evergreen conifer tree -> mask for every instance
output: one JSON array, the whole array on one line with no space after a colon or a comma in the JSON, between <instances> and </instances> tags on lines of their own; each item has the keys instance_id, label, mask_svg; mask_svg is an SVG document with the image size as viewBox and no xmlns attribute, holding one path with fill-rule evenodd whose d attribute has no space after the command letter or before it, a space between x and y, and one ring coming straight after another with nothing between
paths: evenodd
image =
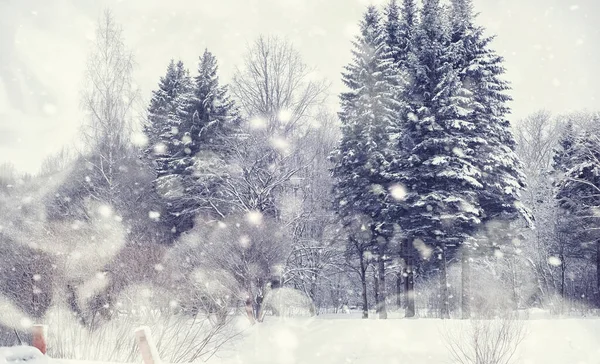
<instances>
[{"instance_id":1,"label":"evergreen conifer tree","mask_svg":"<svg viewBox=\"0 0 600 364\"><path fill-rule=\"evenodd\" d=\"M516 145L507 116L510 110L507 104L511 99L505 92L510 89L508 83L502 79L504 73L503 60L489 45L493 38L484 36L484 28L475 25L472 0L452 0L450 19L451 31L451 48L452 61L460 81L468 91L468 97L465 118L472 126L476 142L468 146L467 153L473 152L478 156L474 161L474 166L481 171L480 181L483 187L478 193L478 200L482 210L481 218L483 223L493 222L497 226L503 226L504 235L501 240L488 237L484 240L490 242L493 251L498 241L510 241L510 223L521 216L531 225L530 214L520 201L520 193L525 187L525 176L522 171L522 167L515 151ZM462 309L464 319L470 316L470 283L469 262L470 256L476 245L464 246L462 253ZM484 228L481 235L485 235Z\"/></svg>"},{"instance_id":2,"label":"evergreen conifer tree","mask_svg":"<svg viewBox=\"0 0 600 364\"><path fill-rule=\"evenodd\" d=\"M382 26L379 12L372 6L367 9L361 24L361 33L354 42L353 61L347 67L342 79L350 90L341 95L342 110L340 116L342 123L342 140L333 156L335 163L333 170L335 181L334 193L337 212L346 224L357 216L366 216L370 222L364 228L370 231L372 251L380 256L380 277L383 270L385 249L390 233L387 223L388 204L386 198L388 193L389 181L385 176L389 157L389 128L396 120L400 106L397 101L400 82L385 40L385 32ZM380 309L380 317L386 317L385 308Z\"/></svg>"},{"instance_id":3,"label":"evergreen conifer tree","mask_svg":"<svg viewBox=\"0 0 600 364\"><path fill-rule=\"evenodd\" d=\"M596 134L587 131L580 136L574 138L573 129L567 126L566 131L561 140L561 149L557 154L555 160L555 168L562 172L562 178L559 179L556 197L560 206L566 214L566 222L570 228L570 232L574 238L570 240L579 246L568 247L572 250L579 250L585 256L595 257L597 280L596 290L600 293L600 241L597 231L598 219L596 211L600 208L600 140ZM600 296L597 296L597 304L600 308Z\"/></svg>"},{"instance_id":4,"label":"evergreen conifer tree","mask_svg":"<svg viewBox=\"0 0 600 364\"><path fill-rule=\"evenodd\" d=\"M164 199L169 217L163 217L172 228L172 232L177 235L191 228L197 215L204 212L210 214L220 211L212 200L219 192L218 183L222 179L218 168L226 157L238 120L237 113L225 87L219 85L217 74L218 66L215 58L210 52L205 51L199 62L198 75L192 79L181 62L169 65L166 76L161 79L158 90L154 92L149 111L149 123L146 130L152 155L157 173L156 186Z\"/></svg>"},{"instance_id":5,"label":"evergreen conifer tree","mask_svg":"<svg viewBox=\"0 0 600 364\"><path fill-rule=\"evenodd\" d=\"M483 211L478 199L483 186L481 182L482 172L478 167L478 156L475 152L484 140L471 119L469 106L472 95L462 84L459 73L453 66L454 51L439 0L425 0L423 5L420 25L417 30L415 42L415 54L416 62L409 64L409 71L413 80L406 95L410 107L406 117L404 136L399 147L405 154L392 169L408 191L403 209L399 214L402 228L410 241L418 241L434 248L434 257L439 260L442 317L449 317L449 308L446 271L447 258L456 253L457 248L469 242L481 222Z\"/></svg>"}]
</instances>

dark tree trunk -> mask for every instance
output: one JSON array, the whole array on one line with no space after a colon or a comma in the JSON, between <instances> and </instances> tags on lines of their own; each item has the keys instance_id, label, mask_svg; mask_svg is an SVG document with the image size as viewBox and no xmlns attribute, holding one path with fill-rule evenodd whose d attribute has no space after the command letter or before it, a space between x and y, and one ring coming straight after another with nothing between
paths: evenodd
<instances>
[{"instance_id":1,"label":"dark tree trunk","mask_svg":"<svg viewBox=\"0 0 600 364\"><path fill-rule=\"evenodd\" d=\"M396 278L396 304L398 309L402 308L402 301L401 297L402 291L402 274L398 274Z\"/></svg>"},{"instance_id":2,"label":"dark tree trunk","mask_svg":"<svg viewBox=\"0 0 600 364\"><path fill-rule=\"evenodd\" d=\"M78 321L84 326L88 327L83 311L79 305L78 300L77 294L75 288L70 284L66 284L67 294L67 302L71 310L75 315Z\"/></svg>"},{"instance_id":3,"label":"dark tree trunk","mask_svg":"<svg viewBox=\"0 0 600 364\"><path fill-rule=\"evenodd\" d=\"M379 313L379 309L378 309L380 301L379 292L380 291L379 286L379 279L377 269L375 266L374 271L373 279L374 281L374 296L375 302L376 312Z\"/></svg>"},{"instance_id":4,"label":"dark tree trunk","mask_svg":"<svg viewBox=\"0 0 600 364\"><path fill-rule=\"evenodd\" d=\"M316 276L315 278L311 283L311 287L309 293L309 294L311 301L310 312L311 316L315 316L319 314L318 313L320 308L320 302L317 302L317 289Z\"/></svg>"},{"instance_id":5,"label":"dark tree trunk","mask_svg":"<svg viewBox=\"0 0 600 364\"><path fill-rule=\"evenodd\" d=\"M415 317L415 304L414 281L414 265L413 258L411 253L408 253L406 260L406 266L404 271L405 275L404 281L405 287L404 291L405 299L405 317L410 318Z\"/></svg>"},{"instance_id":6,"label":"dark tree trunk","mask_svg":"<svg viewBox=\"0 0 600 364\"><path fill-rule=\"evenodd\" d=\"M442 245L440 253L441 257L440 262L440 309L440 314L442 319L450 319L449 304L449 296L447 276L447 264L446 249L445 245Z\"/></svg>"},{"instance_id":7,"label":"dark tree trunk","mask_svg":"<svg viewBox=\"0 0 600 364\"><path fill-rule=\"evenodd\" d=\"M461 268L462 272L461 277L461 305L462 319L467 319L471 318L471 289L470 285L471 279L470 274L471 276L469 257L470 259L469 249L467 246L463 246L461 260Z\"/></svg>"},{"instance_id":8,"label":"dark tree trunk","mask_svg":"<svg viewBox=\"0 0 600 364\"><path fill-rule=\"evenodd\" d=\"M377 307L380 319L387 319L386 294L385 268L385 261L381 256L378 260L378 284L379 292L378 297L379 301Z\"/></svg>"},{"instance_id":9,"label":"dark tree trunk","mask_svg":"<svg viewBox=\"0 0 600 364\"><path fill-rule=\"evenodd\" d=\"M596 291L597 307L600 308L600 241L597 242L596 251Z\"/></svg>"},{"instance_id":10,"label":"dark tree trunk","mask_svg":"<svg viewBox=\"0 0 600 364\"><path fill-rule=\"evenodd\" d=\"M363 305L362 312L363 310L362 319L368 319L368 307L367 284L367 268L366 264L364 260L363 254L360 254L359 260L360 262L360 271L362 291L362 307Z\"/></svg>"},{"instance_id":11,"label":"dark tree trunk","mask_svg":"<svg viewBox=\"0 0 600 364\"><path fill-rule=\"evenodd\" d=\"M251 323L252 324L256 323L253 310L252 298L251 293L248 295L248 297L245 302L245 310L248 318Z\"/></svg>"},{"instance_id":12,"label":"dark tree trunk","mask_svg":"<svg viewBox=\"0 0 600 364\"><path fill-rule=\"evenodd\" d=\"M560 264L561 272L561 299L562 297L561 304L561 313L565 313L564 312L565 307L564 302L566 298L566 260L564 252L564 246L565 245L561 244L560 251L560 257L559 255L561 266Z\"/></svg>"}]
</instances>

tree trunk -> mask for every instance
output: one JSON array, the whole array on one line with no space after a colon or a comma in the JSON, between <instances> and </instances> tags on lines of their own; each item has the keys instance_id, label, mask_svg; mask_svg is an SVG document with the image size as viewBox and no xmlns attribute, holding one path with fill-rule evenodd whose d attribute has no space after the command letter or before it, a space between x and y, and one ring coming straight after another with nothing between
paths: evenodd
<instances>
[{"instance_id":1,"label":"tree trunk","mask_svg":"<svg viewBox=\"0 0 600 364\"><path fill-rule=\"evenodd\" d=\"M561 285L560 289L561 295L561 304L560 311L562 315L564 313L565 305L564 303L566 299L566 263L564 251L564 246L562 243L560 246L560 253L559 257L560 261L561 277Z\"/></svg>"},{"instance_id":2,"label":"tree trunk","mask_svg":"<svg viewBox=\"0 0 600 364\"><path fill-rule=\"evenodd\" d=\"M374 279L374 296L375 302L376 312L379 313L379 280L378 278L377 267L375 267L373 279Z\"/></svg>"},{"instance_id":3,"label":"tree trunk","mask_svg":"<svg viewBox=\"0 0 600 364\"><path fill-rule=\"evenodd\" d=\"M255 321L253 309L252 299L251 292L248 296L248 297L245 302L245 308L247 316L251 324L255 324L256 321Z\"/></svg>"},{"instance_id":4,"label":"tree trunk","mask_svg":"<svg viewBox=\"0 0 600 364\"><path fill-rule=\"evenodd\" d=\"M513 308L515 312L519 309L520 305L520 301L517 286L519 280L517 275L518 273L517 269L517 265L515 261L515 257L514 256L510 259L511 269L511 280L513 295Z\"/></svg>"},{"instance_id":5,"label":"tree trunk","mask_svg":"<svg viewBox=\"0 0 600 364\"><path fill-rule=\"evenodd\" d=\"M67 292L67 302L71 310L75 315L77 319L82 325L87 327L87 323L83 312L78 302L77 294L75 288L70 284L66 284Z\"/></svg>"},{"instance_id":6,"label":"tree trunk","mask_svg":"<svg viewBox=\"0 0 600 364\"><path fill-rule=\"evenodd\" d=\"M469 249L467 246L463 245L461 260L461 268L462 272L461 277L461 305L462 319L467 319L471 318L471 289L470 285L471 279L470 265L469 258L470 258ZM444 263L445 265L445 258Z\"/></svg>"},{"instance_id":7,"label":"tree trunk","mask_svg":"<svg viewBox=\"0 0 600 364\"><path fill-rule=\"evenodd\" d=\"M396 304L398 308L398 309L402 308L402 301L401 297L402 289L402 274L398 274L396 278Z\"/></svg>"},{"instance_id":8,"label":"tree trunk","mask_svg":"<svg viewBox=\"0 0 600 364\"><path fill-rule=\"evenodd\" d=\"M440 262L440 302L441 310L440 314L442 319L450 319L449 310L449 297L447 277L447 265L446 248L443 244L440 253L441 257Z\"/></svg>"},{"instance_id":9,"label":"tree trunk","mask_svg":"<svg viewBox=\"0 0 600 364\"><path fill-rule=\"evenodd\" d=\"M366 263L365 265L363 254L360 254L359 261L360 259L360 271L362 291L362 299L363 311L362 318L364 319L368 319L368 306L367 285L367 281L366 283L367 275L366 277L367 270Z\"/></svg>"},{"instance_id":10,"label":"tree trunk","mask_svg":"<svg viewBox=\"0 0 600 364\"><path fill-rule=\"evenodd\" d=\"M315 278L311 283L311 287L309 293L309 294L311 301L310 312L311 316L315 316L319 314L318 313L320 308L320 302L317 302L317 289L316 276Z\"/></svg>"},{"instance_id":11,"label":"tree trunk","mask_svg":"<svg viewBox=\"0 0 600 364\"><path fill-rule=\"evenodd\" d=\"M381 256L378 260L378 270L379 278L378 276L379 292L379 301L377 306L380 319L387 319L386 294L385 268L385 261Z\"/></svg>"},{"instance_id":12,"label":"tree trunk","mask_svg":"<svg viewBox=\"0 0 600 364\"><path fill-rule=\"evenodd\" d=\"M405 242L405 259L406 267L404 268L405 282L404 280L405 310L405 318L410 318L415 317L416 310L415 309L414 277L414 260L413 251L411 248L408 239Z\"/></svg>"},{"instance_id":13,"label":"tree trunk","mask_svg":"<svg viewBox=\"0 0 600 364\"><path fill-rule=\"evenodd\" d=\"M414 275L412 261L409 257L409 262L406 267L405 288L405 317L410 318L415 317L415 304L414 281Z\"/></svg>"},{"instance_id":14,"label":"tree trunk","mask_svg":"<svg viewBox=\"0 0 600 364\"><path fill-rule=\"evenodd\" d=\"M597 307L600 308L600 241L597 242L596 261L596 287Z\"/></svg>"}]
</instances>

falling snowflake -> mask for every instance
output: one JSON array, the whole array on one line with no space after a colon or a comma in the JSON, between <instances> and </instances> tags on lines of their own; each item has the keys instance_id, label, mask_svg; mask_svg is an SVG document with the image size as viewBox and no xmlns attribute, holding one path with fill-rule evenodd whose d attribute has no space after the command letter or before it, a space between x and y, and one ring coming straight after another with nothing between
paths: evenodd
<instances>
[{"instance_id":1,"label":"falling snowflake","mask_svg":"<svg viewBox=\"0 0 600 364\"><path fill-rule=\"evenodd\" d=\"M156 211L149 211L148 215L151 220L157 221L159 220L161 215L160 212Z\"/></svg>"},{"instance_id":2,"label":"falling snowflake","mask_svg":"<svg viewBox=\"0 0 600 364\"><path fill-rule=\"evenodd\" d=\"M431 248L421 240L417 239L413 241L413 245L414 247L419 253L422 259L426 260L430 258L433 253L433 249Z\"/></svg>"},{"instance_id":3,"label":"falling snowflake","mask_svg":"<svg viewBox=\"0 0 600 364\"><path fill-rule=\"evenodd\" d=\"M255 117L249 121L249 124L250 128L255 129L262 129L266 128L267 124L267 121L264 119L259 117Z\"/></svg>"},{"instance_id":4,"label":"falling snowflake","mask_svg":"<svg viewBox=\"0 0 600 364\"><path fill-rule=\"evenodd\" d=\"M167 151L167 146L163 143L156 143L153 149L154 153L154 154L158 155L165 154Z\"/></svg>"},{"instance_id":5,"label":"falling snowflake","mask_svg":"<svg viewBox=\"0 0 600 364\"><path fill-rule=\"evenodd\" d=\"M562 263L561 259L555 256L552 256L548 258L548 264L549 264L556 267L560 266Z\"/></svg>"},{"instance_id":6,"label":"falling snowflake","mask_svg":"<svg viewBox=\"0 0 600 364\"><path fill-rule=\"evenodd\" d=\"M28 329L32 327L33 326L33 322L28 318L26 317L22 317L20 320L20 326L25 329Z\"/></svg>"},{"instance_id":7,"label":"falling snowflake","mask_svg":"<svg viewBox=\"0 0 600 364\"><path fill-rule=\"evenodd\" d=\"M406 190L403 185L397 184L395 185L394 185L389 188L390 194L394 199L398 201L402 201L406 198L406 194L407 194Z\"/></svg>"},{"instance_id":8,"label":"falling snowflake","mask_svg":"<svg viewBox=\"0 0 600 364\"><path fill-rule=\"evenodd\" d=\"M282 122L286 123L290 121L291 120L293 115L291 111L286 109L282 109L284 110L280 110L278 114L278 119Z\"/></svg>"},{"instance_id":9,"label":"falling snowflake","mask_svg":"<svg viewBox=\"0 0 600 364\"><path fill-rule=\"evenodd\" d=\"M289 152L289 148L290 148L289 142L285 139L281 137L275 137L271 138L271 143L273 147L281 152L285 153Z\"/></svg>"},{"instance_id":10,"label":"falling snowflake","mask_svg":"<svg viewBox=\"0 0 600 364\"><path fill-rule=\"evenodd\" d=\"M240 237L239 242L240 246L244 248L248 248L250 245L250 239L248 236L244 235Z\"/></svg>"},{"instance_id":11,"label":"falling snowflake","mask_svg":"<svg viewBox=\"0 0 600 364\"><path fill-rule=\"evenodd\" d=\"M263 217L262 213L259 211L251 211L246 214L246 218L248 221L250 223L254 225L259 225L262 223Z\"/></svg>"},{"instance_id":12,"label":"falling snowflake","mask_svg":"<svg viewBox=\"0 0 600 364\"><path fill-rule=\"evenodd\" d=\"M141 148L145 147L148 143L148 139L146 135L145 134L140 132L135 132L137 133L133 133L131 137L131 141L133 145Z\"/></svg>"},{"instance_id":13,"label":"falling snowflake","mask_svg":"<svg viewBox=\"0 0 600 364\"><path fill-rule=\"evenodd\" d=\"M106 217L110 217L112 214L112 209L110 206L106 205L102 205L98 208L98 212L101 216Z\"/></svg>"}]
</instances>

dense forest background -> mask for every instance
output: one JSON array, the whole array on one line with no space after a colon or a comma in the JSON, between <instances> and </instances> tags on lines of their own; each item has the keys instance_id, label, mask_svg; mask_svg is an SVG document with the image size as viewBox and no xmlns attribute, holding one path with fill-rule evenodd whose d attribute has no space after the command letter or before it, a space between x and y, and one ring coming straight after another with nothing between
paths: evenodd
<instances>
[{"instance_id":1,"label":"dense forest background","mask_svg":"<svg viewBox=\"0 0 600 364\"><path fill-rule=\"evenodd\" d=\"M341 77L348 90L340 95L341 109L336 115L326 102L329 83L319 78L288 39L265 35L254 40L239 59L235 73L227 85L219 77L218 58L208 50L201 51L195 66L174 59L169 63L139 121L140 92L132 80L135 63L117 22L109 11L101 16L87 63L80 104L87 117L81 126L81 142L47 158L38 174L21 174L11 163L0 166L0 201L4 213L0 233L0 292L2 341L14 340L12 328L47 319L58 307L66 309L79 326L96 330L124 312L159 311L167 315L211 315L223 323L232 309L250 305L275 315L315 315L355 308L384 319L389 311L402 311L406 317L489 317L501 312L540 308L562 315L590 315L600 306L600 248L598 216L600 205L600 141L597 130L600 114L588 110L554 115L542 110L511 124L509 83L504 76L503 58L493 50L493 41L478 24L471 0L454 0L448 5L437 0L425 0L420 7L415 0L391 1L382 7L368 6L359 22L360 33L352 43L352 56Z\"/></svg>"}]
</instances>

